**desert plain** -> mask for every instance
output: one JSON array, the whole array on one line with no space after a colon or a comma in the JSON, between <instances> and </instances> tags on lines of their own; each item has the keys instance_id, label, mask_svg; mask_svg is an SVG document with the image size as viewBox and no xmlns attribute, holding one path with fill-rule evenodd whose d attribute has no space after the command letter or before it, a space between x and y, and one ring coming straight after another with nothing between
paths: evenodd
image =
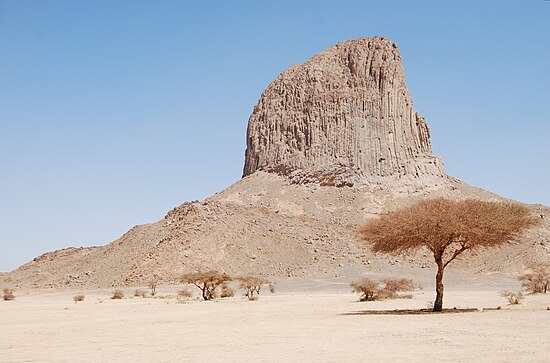
<instances>
[{"instance_id":1,"label":"desert plain","mask_svg":"<svg viewBox=\"0 0 550 363\"><path fill-rule=\"evenodd\" d=\"M550 314L550 294L529 295L518 305L511 305L498 293L503 289L518 289L519 284L513 277L500 274L467 275L463 272L449 269L446 283L445 308L472 308L476 311L420 314L392 314L393 309L424 309L434 298L431 269L407 269L406 273L422 286L412 298L359 303L357 295L352 293L348 283L358 276L323 276L308 278L277 278L277 290L274 294L262 293L258 301L249 301L238 292L234 297L202 302L195 288L193 298L179 299L174 296L182 286L160 286L156 298L134 298L134 288L124 288L126 298L119 300L109 299L113 289L84 290L18 290L15 301L0 302L1 327L0 356L2 362L36 362L47 361L70 362L134 361L211 361L348 362L371 361L402 362L546 362L550 360L548 349ZM73 303L73 295L85 294L85 301ZM370 310L386 310L388 314L379 315L365 314Z\"/></svg>"}]
</instances>

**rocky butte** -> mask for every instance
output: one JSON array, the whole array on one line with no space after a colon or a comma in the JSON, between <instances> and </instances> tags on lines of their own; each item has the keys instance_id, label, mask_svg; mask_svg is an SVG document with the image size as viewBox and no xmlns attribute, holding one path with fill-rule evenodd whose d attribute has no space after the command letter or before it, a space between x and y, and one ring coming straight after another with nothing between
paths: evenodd
<instances>
[{"instance_id":1,"label":"rocky butte","mask_svg":"<svg viewBox=\"0 0 550 363\"><path fill-rule=\"evenodd\" d=\"M368 272L390 274L400 268L421 268L431 266L432 260L424 253L404 259L374 254L360 242L357 227L380 214L429 197L501 199L498 195L468 185L446 175L442 160L432 154L428 124L415 109L406 85L401 56L396 45L383 37L351 39L335 45L302 64L291 67L279 75L262 94L249 120L243 179L226 189L202 201L187 202L167 213L162 221L133 228L117 240L102 247L70 248L45 254L7 274L0 275L0 283L19 287L95 287L144 285L154 275L160 276L161 283L177 283L182 273L199 270L216 269L232 274L250 274L309 277L351 276ZM520 243L511 244L489 253L481 252L455 264L456 268L469 272L499 271L514 274L521 270L525 262L548 261L550 253L550 215L550 209L541 205L531 205L532 210L544 220L539 227L529 231Z\"/></svg>"},{"instance_id":2,"label":"rocky butte","mask_svg":"<svg viewBox=\"0 0 550 363\"><path fill-rule=\"evenodd\" d=\"M244 177L261 170L299 178L307 181L315 180L315 175L334 174L335 180L319 180L326 185L353 185L369 183L387 184L400 179L422 179L422 183L446 176L441 159L432 156L429 126L414 108L411 96L407 88L401 56L396 45L382 36L345 41L334 46L315 56L303 64L291 67L278 76L263 93L250 118L247 133L247 144Z\"/></svg>"}]
</instances>

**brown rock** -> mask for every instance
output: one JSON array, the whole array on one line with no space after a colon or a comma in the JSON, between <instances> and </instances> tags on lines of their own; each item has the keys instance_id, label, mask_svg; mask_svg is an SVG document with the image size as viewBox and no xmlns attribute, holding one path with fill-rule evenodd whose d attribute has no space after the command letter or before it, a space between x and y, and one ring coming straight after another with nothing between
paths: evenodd
<instances>
[{"instance_id":1,"label":"brown rock","mask_svg":"<svg viewBox=\"0 0 550 363\"><path fill-rule=\"evenodd\" d=\"M435 177L446 177L441 159L432 156L429 127L413 107L413 102L406 85L401 56L395 44L383 37L351 39L340 43L324 51L302 64L291 67L278 76L263 93L249 120L247 135L247 144L244 177L260 170L291 176L296 183L306 183L317 182L322 185L348 186L365 183L384 183L389 179Z\"/></svg>"}]
</instances>

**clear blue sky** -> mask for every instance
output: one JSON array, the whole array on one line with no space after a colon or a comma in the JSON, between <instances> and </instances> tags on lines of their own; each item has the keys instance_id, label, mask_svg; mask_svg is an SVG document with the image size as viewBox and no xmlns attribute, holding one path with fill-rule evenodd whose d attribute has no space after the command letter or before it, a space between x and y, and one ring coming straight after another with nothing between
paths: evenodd
<instances>
[{"instance_id":1,"label":"clear blue sky","mask_svg":"<svg viewBox=\"0 0 550 363\"><path fill-rule=\"evenodd\" d=\"M187 200L202 199L240 179L244 157L246 122L262 90L283 70L340 41L356 37L385 35L398 44L404 59L408 83L416 107L431 126L434 152L444 158L448 173L467 182L520 201L550 205L550 66L550 0L421 1L46 1L0 1L0 271L10 270L46 251L66 247L105 244L119 237L133 225L157 221L169 210Z\"/></svg>"}]
</instances>

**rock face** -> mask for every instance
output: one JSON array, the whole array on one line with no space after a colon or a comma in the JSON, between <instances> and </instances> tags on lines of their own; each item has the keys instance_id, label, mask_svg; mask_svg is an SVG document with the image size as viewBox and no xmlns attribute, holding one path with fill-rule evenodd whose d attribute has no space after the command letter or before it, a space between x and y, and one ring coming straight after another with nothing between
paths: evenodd
<instances>
[{"instance_id":1,"label":"rock face","mask_svg":"<svg viewBox=\"0 0 550 363\"><path fill-rule=\"evenodd\" d=\"M406 85L401 56L396 45L382 36L344 41L324 51L302 64L291 67L278 76L263 93L249 120L244 176L263 170L293 177L296 182L316 181L324 185L350 185L368 183L385 183L389 179L416 179L446 177L442 160L432 155L429 128L425 121L414 109L412 100Z\"/></svg>"}]
</instances>

